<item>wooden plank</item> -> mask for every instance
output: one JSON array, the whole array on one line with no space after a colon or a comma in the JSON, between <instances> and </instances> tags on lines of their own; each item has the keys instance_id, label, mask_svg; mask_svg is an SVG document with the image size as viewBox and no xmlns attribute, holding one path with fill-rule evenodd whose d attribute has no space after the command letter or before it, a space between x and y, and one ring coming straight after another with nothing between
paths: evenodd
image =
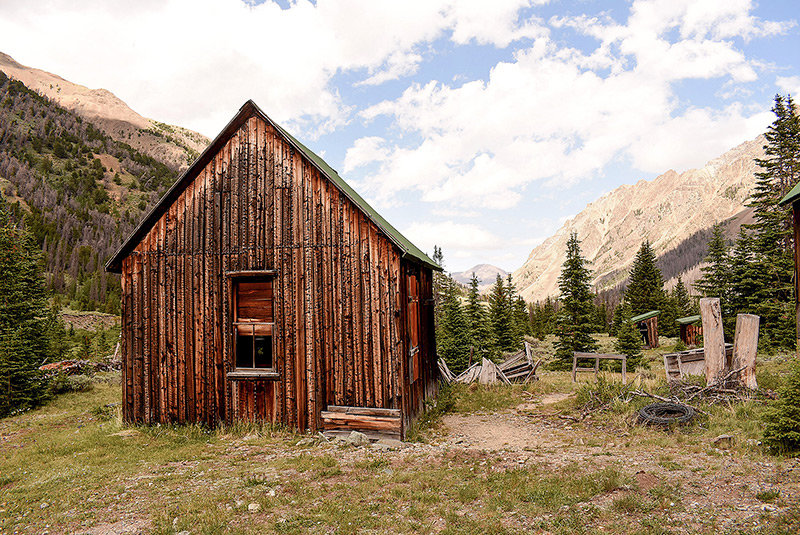
<instances>
[{"instance_id":1,"label":"wooden plank","mask_svg":"<svg viewBox=\"0 0 800 535\"><path fill-rule=\"evenodd\" d=\"M398 409L385 408L365 407L339 406L331 405L326 408L327 413L343 413L370 416L395 417L401 417L401 411Z\"/></svg>"},{"instance_id":2,"label":"wooden plank","mask_svg":"<svg viewBox=\"0 0 800 535\"><path fill-rule=\"evenodd\" d=\"M704 336L704 344L706 379L709 385L724 373L725 365L725 348L722 318L719 298L712 297L700 299L700 307Z\"/></svg>"},{"instance_id":3,"label":"wooden plank","mask_svg":"<svg viewBox=\"0 0 800 535\"><path fill-rule=\"evenodd\" d=\"M736 369L745 368L738 375L740 383L747 388L752 389L758 389L755 370L758 340L759 334L759 316L750 314L738 314L737 317L732 359L732 369Z\"/></svg>"},{"instance_id":4,"label":"wooden plank","mask_svg":"<svg viewBox=\"0 0 800 535\"><path fill-rule=\"evenodd\" d=\"M391 417L369 416L335 412L322 411L321 414L324 428L348 428L356 430L362 429L378 431L395 430L399 433L401 422L400 417Z\"/></svg>"}]
</instances>

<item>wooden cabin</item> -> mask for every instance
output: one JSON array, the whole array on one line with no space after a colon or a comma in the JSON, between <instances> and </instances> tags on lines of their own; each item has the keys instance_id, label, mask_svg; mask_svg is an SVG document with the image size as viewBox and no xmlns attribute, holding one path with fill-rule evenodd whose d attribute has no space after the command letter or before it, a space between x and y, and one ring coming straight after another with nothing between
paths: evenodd
<instances>
[{"instance_id":1,"label":"wooden cabin","mask_svg":"<svg viewBox=\"0 0 800 535\"><path fill-rule=\"evenodd\" d=\"M436 394L438 373L434 336L432 271L442 269L369 206L331 167L248 101L138 226L105 268L121 275L122 301L123 418L136 423L200 422L210 425L241 420L280 423L301 431L361 429L402 437L407 426L423 409L423 402Z\"/></svg>"},{"instance_id":2,"label":"wooden cabin","mask_svg":"<svg viewBox=\"0 0 800 535\"><path fill-rule=\"evenodd\" d=\"M700 341L699 339L702 334L702 329L701 316L699 315L688 316L688 317L679 318L675 321L679 326L679 332L680 340L687 346L698 346Z\"/></svg>"},{"instance_id":3,"label":"wooden cabin","mask_svg":"<svg viewBox=\"0 0 800 535\"><path fill-rule=\"evenodd\" d=\"M658 326L658 317L660 314L660 310L654 310L649 312L632 317L629 321L635 325L641 334L643 339L645 349L649 349L659 347Z\"/></svg>"},{"instance_id":4,"label":"wooden cabin","mask_svg":"<svg viewBox=\"0 0 800 535\"><path fill-rule=\"evenodd\" d=\"M794 250L794 264L795 268L794 279L795 290L796 334L798 341L800 341L800 183L797 183L778 204L785 206L790 205L792 209L793 236Z\"/></svg>"}]
</instances>

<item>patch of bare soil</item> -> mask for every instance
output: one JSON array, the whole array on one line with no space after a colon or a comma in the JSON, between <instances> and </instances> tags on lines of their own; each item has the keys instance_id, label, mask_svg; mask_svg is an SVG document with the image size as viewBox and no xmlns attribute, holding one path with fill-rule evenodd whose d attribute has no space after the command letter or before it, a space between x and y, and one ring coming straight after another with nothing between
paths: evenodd
<instances>
[{"instance_id":1,"label":"patch of bare soil","mask_svg":"<svg viewBox=\"0 0 800 535\"><path fill-rule=\"evenodd\" d=\"M142 519L127 519L118 521L111 523L105 523L94 526L87 530L74 532L75 534L86 535L136 535L144 533L150 528L150 521Z\"/></svg>"},{"instance_id":2,"label":"patch of bare soil","mask_svg":"<svg viewBox=\"0 0 800 535\"><path fill-rule=\"evenodd\" d=\"M76 329L92 330L93 331L100 329L106 329L119 323L120 319L119 316L102 313L82 313L78 314L68 313L62 313L61 317L64 322Z\"/></svg>"},{"instance_id":3,"label":"patch of bare soil","mask_svg":"<svg viewBox=\"0 0 800 535\"><path fill-rule=\"evenodd\" d=\"M800 459L783 461L764 456L758 449L717 449L711 439L698 437L694 443L677 433L673 435L635 436L623 429L615 429L587 421L577 423L559 418L551 405L566 399L566 395L554 395L518 406L516 410L492 414L446 415L441 442L452 448L501 452L512 463L527 464L534 463L555 468L573 464L617 469L631 481L629 485L595 498L590 505L603 508L619 507L625 497L663 495L670 518L691 533L699 531L712 517L726 529L752 528L781 513L782 508L774 502L759 500L766 493L778 493L783 504L796 503L800 496Z\"/></svg>"}]
</instances>

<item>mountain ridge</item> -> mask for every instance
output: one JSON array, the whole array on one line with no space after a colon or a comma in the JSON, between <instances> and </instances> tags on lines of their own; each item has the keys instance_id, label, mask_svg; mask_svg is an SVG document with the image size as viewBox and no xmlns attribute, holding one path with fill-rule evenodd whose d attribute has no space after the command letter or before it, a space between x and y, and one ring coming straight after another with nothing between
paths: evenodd
<instances>
[{"instance_id":1,"label":"mountain ridge","mask_svg":"<svg viewBox=\"0 0 800 535\"><path fill-rule=\"evenodd\" d=\"M582 251L593 272L592 284L600 291L624 283L637 250L645 239L649 240L659 257L670 252L695 233L732 218L743 211L755 184L756 158L763 157L765 139L762 135L740 144L702 166L679 173L671 169L653 179L620 186L589 204L531 252L526 262L511 274L521 294L527 301L537 301L558 295L557 279L565 258L565 244L571 232L576 232L582 243Z\"/></svg>"},{"instance_id":2,"label":"mountain ridge","mask_svg":"<svg viewBox=\"0 0 800 535\"><path fill-rule=\"evenodd\" d=\"M179 171L185 170L211 141L204 136L186 128L163 123L144 117L132 109L111 91L103 88L93 89L70 81L58 75L39 69L22 65L7 54L0 52L0 70L11 78L18 80L30 89L50 99L66 109L91 122L114 140L123 142Z\"/></svg>"},{"instance_id":3,"label":"mountain ridge","mask_svg":"<svg viewBox=\"0 0 800 535\"><path fill-rule=\"evenodd\" d=\"M486 263L482 263L460 272L451 273L452 278L457 282L465 286L470 286L472 275L474 272L479 281L478 290L482 293L488 290L495 282L498 274L504 279L508 276L508 272L496 266Z\"/></svg>"}]
</instances>

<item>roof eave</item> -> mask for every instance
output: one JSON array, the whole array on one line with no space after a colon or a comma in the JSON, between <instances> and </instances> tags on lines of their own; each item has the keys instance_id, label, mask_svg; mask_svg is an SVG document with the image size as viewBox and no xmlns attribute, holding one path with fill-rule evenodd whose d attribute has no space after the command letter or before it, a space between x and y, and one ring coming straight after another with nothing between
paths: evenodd
<instances>
[{"instance_id":1,"label":"roof eave","mask_svg":"<svg viewBox=\"0 0 800 535\"><path fill-rule=\"evenodd\" d=\"M287 142L299 153L305 155L307 160L324 176L334 184L340 192L361 210L387 237L402 253L402 257L441 272L442 268L420 251L416 253L412 251L392 235L392 231L400 234L388 221L384 224L371 214L375 211L363 199L354 197L345 188L338 185L336 180L312 158L313 152L299 145L298 141L260 109L252 100L248 100L226 126L214 139L191 166L182 174L136 227L129 237L105 265L106 272L121 273L122 260L132 253L135 248L163 214L172 204L188 185L213 157L219 149L249 117L256 115L283 134ZM414 249L418 249L407 238L403 237ZM338 177L344 184L344 178Z\"/></svg>"}]
</instances>

